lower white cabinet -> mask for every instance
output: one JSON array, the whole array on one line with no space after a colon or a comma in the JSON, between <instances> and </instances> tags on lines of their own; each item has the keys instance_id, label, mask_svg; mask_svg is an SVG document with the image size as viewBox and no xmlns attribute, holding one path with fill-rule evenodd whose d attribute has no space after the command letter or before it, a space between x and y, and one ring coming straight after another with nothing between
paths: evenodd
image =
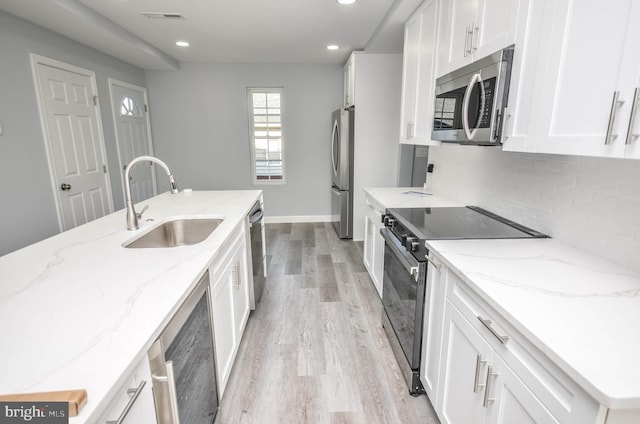
<instances>
[{"instance_id":1,"label":"lower white cabinet","mask_svg":"<svg viewBox=\"0 0 640 424\"><path fill-rule=\"evenodd\" d=\"M602 407L496 312L473 292L452 270L440 264L440 271L432 273L436 284L432 284L432 289L437 286L446 291L446 297L436 291L430 303L443 303L443 315L439 363L427 364L424 372L423 383L442 424L560 424L610 424ZM434 365L440 375L428 377ZM427 350L432 343L437 348L437 343L427 340ZM430 361L428 355L423 360Z\"/></svg>"},{"instance_id":2,"label":"lower white cabinet","mask_svg":"<svg viewBox=\"0 0 640 424\"><path fill-rule=\"evenodd\" d=\"M117 391L115 396L111 401L106 411L97 422L101 424L105 423L140 424L157 423L152 388L151 374L148 361L146 355L138 364L133 372L127 377L125 382Z\"/></svg>"},{"instance_id":3,"label":"lower white cabinet","mask_svg":"<svg viewBox=\"0 0 640 424\"><path fill-rule=\"evenodd\" d=\"M384 257L384 239L380 233L380 229L383 228L382 217L384 213L384 208L379 205L367 194L364 201L366 206L364 249L363 262L371 278L380 297L382 297Z\"/></svg>"},{"instance_id":4,"label":"lower white cabinet","mask_svg":"<svg viewBox=\"0 0 640 424\"><path fill-rule=\"evenodd\" d=\"M239 231L238 235L231 240L228 249L222 249L221 257L215 260L210 272L211 276L211 290L215 353L219 395L222 398L237 352L250 311L248 263L247 259L246 236L244 231Z\"/></svg>"}]
</instances>

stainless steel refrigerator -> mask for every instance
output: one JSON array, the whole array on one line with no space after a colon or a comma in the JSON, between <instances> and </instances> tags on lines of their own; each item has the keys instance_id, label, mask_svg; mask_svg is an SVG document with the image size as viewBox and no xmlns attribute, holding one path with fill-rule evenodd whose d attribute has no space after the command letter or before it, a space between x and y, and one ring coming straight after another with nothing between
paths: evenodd
<instances>
[{"instance_id":1,"label":"stainless steel refrigerator","mask_svg":"<svg viewBox=\"0 0 640 424\"><path fill-rule=\"evenodd\" d=\"M337 109L332 115L332 145L331 149L332 157L332 204L333 224L340 238L349 239L353 238L353 191L354 137L354 107Z\"/></svg>"}]
</instances>

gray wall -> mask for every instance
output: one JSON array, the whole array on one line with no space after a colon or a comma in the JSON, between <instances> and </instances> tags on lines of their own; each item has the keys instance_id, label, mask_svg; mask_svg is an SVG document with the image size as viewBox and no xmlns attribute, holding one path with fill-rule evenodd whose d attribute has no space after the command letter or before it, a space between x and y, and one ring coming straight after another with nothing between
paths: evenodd
<instances>
[{"instance_id":1,"label":"gray wall","mask_svg":"<svg viewBox=\"0 0 640 424\"><path fill-rule=\"evenodd\" d=\"M96 75L105 140L114 200L115 210L123 208L123 200L109 95L107 78L112 77L126 82L145 86L144 71L23 20L0 11L0 123L3 132L0 136L0 181L2 185L2 202L0 208L0 256L7 253L58 233L59 228L47 161L30 61L30 53L35 53L94 71Z\"/></svg>"},{"instance_id":2,"label":"gray wall","mask_svg":"<svg viewBox=\"0 0 640 424\"><path fill-rule=\"evenodd\" d=\"M341 106L343 78L342 67L325 65L205 64L183 64L179 71L146 71L146 79L149 92L155 154L167 162L181 187L197 189L263 189L265 201L265 212L268 217L299 216L327 216L331 214L330 183L331 179L330 162L331 112ZM246 87L284 87L283 114L285 130L286 185L252 185ZM164 191L168 185L166 179L158 174L158 192Z\"/></svg>"}]
</instances>

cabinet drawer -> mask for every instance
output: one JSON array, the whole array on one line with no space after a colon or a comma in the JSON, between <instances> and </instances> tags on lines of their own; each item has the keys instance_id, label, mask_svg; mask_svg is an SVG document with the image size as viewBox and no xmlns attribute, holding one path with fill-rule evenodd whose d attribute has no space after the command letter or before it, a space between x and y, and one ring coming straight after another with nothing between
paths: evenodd
<instances>
[{"instance_id":1,"label":"cabinet drawer","mask_svg":"<svg viewBox=\"0 0 640 424\"><path fill-rule=\"evenodd\" d=\"M458 309L475 329L484 337L494 350L515 373L529 389L545 406L559 422L567 422L570 416L577 397L583 398L587 394L580 388L542 352L538 349L483 300L477 295L454 273L450 273L447 297Z\"/></svg>"},{"instance_id":2,"label":"cabinet drawer","mask_svg":"<svg viewBox=\"0 0 640 424\"><path fill-rule=\"evenodd\" d=\"M115 423L123 415L122 423L156 423L156 419L154 402L153 398L151 376L148 362L146 358L141 361L133 372L126 378L125 383L120 386L111 400L106 411L97 422L98 424Z\"/></svg>"}]
</instances>

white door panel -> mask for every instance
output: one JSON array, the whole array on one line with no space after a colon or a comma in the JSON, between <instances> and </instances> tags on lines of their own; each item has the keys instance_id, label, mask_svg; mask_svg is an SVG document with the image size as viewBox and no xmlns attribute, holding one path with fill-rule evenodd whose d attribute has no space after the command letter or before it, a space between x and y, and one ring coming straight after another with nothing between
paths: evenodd
<instances>
[{"instance_id":1,"label":"white door panel","mask_svg":"<svg viewBox=\"0 0 640 424\"><path fill-rule=\"evenodd\" d=\"M106 172L106 161L98 109L94 102L94 87L93 74L89 71L84 72L71 66L40 58L34 56L38 91L42 118L49 156L50 168L58 206L61 230L66 230L104 216L112 211L111 194Z\"/></svg>"},{"instance_id":2,"label":"white door panel","mask_svg":"<svg viewBox=\"0 0 640 424\"><path fill-rule=\"evenodd\" d=\"M147 94L145 88L114 80L109 79L112 106L121 173L121 177L124 178L124 169L131 160L139 156L148 155L153 156L147 108ZM156 195L155 172L152 163L140 163L131 170L131 191L134 204Z\"/></svg>"}]
</instances>

